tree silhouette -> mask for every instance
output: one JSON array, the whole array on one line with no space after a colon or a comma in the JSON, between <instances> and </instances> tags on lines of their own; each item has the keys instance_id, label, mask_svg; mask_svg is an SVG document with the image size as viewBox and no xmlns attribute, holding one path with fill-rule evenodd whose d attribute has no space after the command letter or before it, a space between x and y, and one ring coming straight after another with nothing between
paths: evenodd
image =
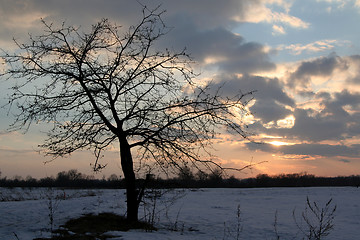
<instances>
[{"instance_id":1,"label":"tree silhouette","mask_svg":"<svg viewBox=\"0 0 360 240\"><path fill-rule=\"evenodd\" d=\"M13 53L3 51L2 56L7 65L7 70L2 75L9 81L14 81L9 101L9 106L16 106L19 111L15 112L15 119L9 130L27 129L32 125L38 123L46 123L52 126L49 130L47 139L40 146L45 154L55 158L68 155L80 149L91 149L95 155L94 170L105 167L99 162L103 152L112 146L119 146L121 165L126 183L127 199L127 219L135 222L138 218L138 209L142 195L136 184L134 161L140 165L146 160L154 161L166 171L170 167L180 167L185 164L202 164L211 168L214 163L207 150L215 136L226 131L247 137L241 117L247 113L245 100L250 93L237 95L230 98L221 96L221 89L214 90L210 85L195 81L197 76L192 69L193 61L185 51L157 50L154 43L166 34L169 30L164 24L161 17L163 12L158 9L150 10L144 6L141 21L122 33L119 26L105 19L98 22L85 34L82 29L66 25L56 26L43 21L44 31L40 36L30 36L27 43L16 42L18 50Z\"/></svg>"}]
</instances>

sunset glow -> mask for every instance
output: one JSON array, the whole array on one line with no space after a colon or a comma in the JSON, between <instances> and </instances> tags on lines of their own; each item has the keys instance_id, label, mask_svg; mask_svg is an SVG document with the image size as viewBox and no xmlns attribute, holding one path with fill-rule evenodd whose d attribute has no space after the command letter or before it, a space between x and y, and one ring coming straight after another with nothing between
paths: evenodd
<instances>
[{"instance_id":1,"label":"sunset glow","mask_svg":"<svg viewBox=\"0 0 360 240\"><path fill-rule=\"evenodd\" d=\"M278 141L273 141L271 142L268 143L275 146L280 146L291 145L289 143Z\"/></svg>"}]
</instances>

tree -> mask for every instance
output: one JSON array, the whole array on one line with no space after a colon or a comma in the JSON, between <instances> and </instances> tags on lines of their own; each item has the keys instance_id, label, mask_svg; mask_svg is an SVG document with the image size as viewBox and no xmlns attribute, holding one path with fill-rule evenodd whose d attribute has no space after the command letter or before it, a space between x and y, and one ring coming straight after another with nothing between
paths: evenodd
<instances>
[{"instance_id":1,"label":"tree","mask_svg":"<svg viewBox=\"0 0 360 240\"><path fill-rule=\"evenodd\" d=\"M85 179L84 175L77 170L75 169L71 169L66 172L64 171L58 173L57 176L57 180L60 181L75 181L83 179Z\"/></svg>"},{"instance_id":2,"label":"tree","mask_svg":"<svg viewBox=\"0 0 360 240\"><path fill-rule=\"evenodd\" d=\"M204 85L195 81L197 76L192 68L193 61L185 50L179 51L166 49L157 51L155 43L169 31L162 21L160 9L150 10L144 7L141 21L124 33L120 33L120 27L106 19L101 20L85 34L81 29L66 25L56 26L43 21L44 33L38 36L31 35L27 43L16 43L19 49L14 53L3 52L2 56L8 66L6 72L2 74L8 81L17 79L12 88L12 93L9 97L9 105L21 110L15 113L15 119L9 130L27 129L35 123L47 123L52 126L49 130L47 139L39 146L45 154L55 158L65 156L82 149L91 149L95 156L94 170L98 170L106 166L99 162L104 151L118 143L122 170L126 183L128 220L136 221L142 193L137 189L134 162L141 166L145 160L155 161L165 172L170 167L180 167L187 163L202 164L210 168L214 163L207 150L216 135L226 130L246 137L240 116L246 114L245 101L248 95L240 93L232 98L221 96L221 89L213 90L211 84Z\"/></svg>"},{"instance_id":3,"label":"tree","mask_svg":"<svg viewBox=\"0 0 360 240\"><path fill-rule=\"evenodd\" d=\"M178 175L178 179L179 179L183 181L190 181L195 179L194 175L191 169L191 168L186 165L180 169Z\"/></svg>"}]
</instances>

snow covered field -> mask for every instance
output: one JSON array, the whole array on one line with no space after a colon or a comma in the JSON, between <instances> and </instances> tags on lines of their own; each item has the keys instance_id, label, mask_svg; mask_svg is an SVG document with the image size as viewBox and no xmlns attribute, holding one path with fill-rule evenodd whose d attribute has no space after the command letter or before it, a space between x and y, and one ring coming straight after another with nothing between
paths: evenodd
<instances>
[{"instance_id":1,"label":"snow covered field","mask_svg":"<svg viewBox=\"0 0 360 240\"><path fill-rule=\"evenodd\" d=\"M335 214L334 229L326 239L360 239L360 189L350 187L338 188L333 188L277 188L255 189L214 189L174 190L167 193L154 201L148 197L147 212L141 206L140 215L144 217L144 212L154 216L154 220L159 230L154 232L133 231L111 233L119 237L110 238L114 240L157 239L184 239L215 240L236 239L238 222L241 226L240 239L277 239L274 229L275 215L277 211L277 229L280 239L301 239L302 237L293 219L293 209L299 220L306 205L306 198L309 197L310 201L315 201L322 208L331 197L337 208ZM84 190L8 189L0 188L0 240L16 240L15 234L22 240L30 240L36 237L44 237L49 236L49 203L53 205L54 228L57 228L67 220L88 213L112 212L121 214L125 213L125 201L124 190ZM239 207L241 213L240 217L236 216ZM154 213L154 203L156 207ZM174 203L173 198L177 199Z\"/></svg>"}]
</instances>

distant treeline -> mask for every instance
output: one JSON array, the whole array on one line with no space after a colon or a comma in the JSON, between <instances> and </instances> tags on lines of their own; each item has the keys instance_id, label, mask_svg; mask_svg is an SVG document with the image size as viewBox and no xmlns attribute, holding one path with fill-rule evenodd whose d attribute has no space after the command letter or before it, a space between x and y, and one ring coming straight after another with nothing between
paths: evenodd
<instances>
[{"instance_id":1,"label":"distant treeline","mask_svg":"<svg viewBox=\"0 0 360 240\"><path fill-rule=\"evenodd\" d=\"M156 178L152 175L148 175L146 180L142 179L137 180L140 188L145 184L147 188L248 188L271 187L305 187L328 186L349 186L360 187L360 175L341 177L319 177L306 173L284 174L270 176L265 174L261 174L253 178L239 179L233 177L224 177L220 171L209 174L201 172L194 174L189 171L179 173L177 177L166 179ZM70 188L125 188L125 184L124 179L114 174L107 178L100 179L96 179L92 176L88 176L73 169L73 170L59 172L56 177L49 177L38 179L33 178L29 176L24 179L20 177L15 177L11 179L0 176L0 187L47 187Z\"/></svg>"}]
</instances>

